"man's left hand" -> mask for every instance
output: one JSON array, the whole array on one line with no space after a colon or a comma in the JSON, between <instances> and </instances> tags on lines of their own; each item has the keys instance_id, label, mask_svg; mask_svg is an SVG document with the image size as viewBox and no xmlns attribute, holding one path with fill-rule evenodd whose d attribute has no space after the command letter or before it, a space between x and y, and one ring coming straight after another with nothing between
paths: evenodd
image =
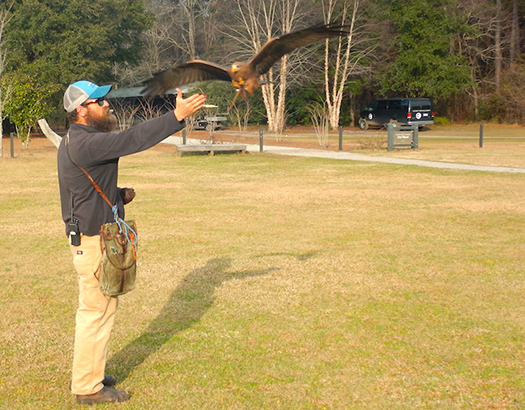
<instances>
[{"instance_id":1,"label":"man's left hand","mask_svg":"<svg viewBox=\"0 0 525 410\"><path fill-rule=\"evenodd\" d=\"M206 95L202 94L195 94L185 99L183 97L182 92L178 87L176 90L177 92L176 105L174 113L178 121L184 120L185 118L195 114L198 111L204 106L206 99Z\"/></svg>"},{"instance_id":2,"label":"man's left hand","mask_svg":"<svg viewBox=\"0 0 525 410\"><path fill-rule=\"evenodd\" d=\"M136 194L133 188L121 188L120 193L121 196L124 204L127 204L133 200Z\"/></svg>"}]
</instances>

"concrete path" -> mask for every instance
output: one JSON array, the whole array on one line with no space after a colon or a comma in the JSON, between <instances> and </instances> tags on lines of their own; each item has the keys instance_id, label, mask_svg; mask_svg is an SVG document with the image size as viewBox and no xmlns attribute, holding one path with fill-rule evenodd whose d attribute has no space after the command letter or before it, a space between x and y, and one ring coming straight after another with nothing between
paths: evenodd
<instances>
[{"instance_id":1,"label":"concrete path","mask_svg":"<svg viewBox=\"0 0 525 410\"><path fill-rule=\"evenodd\" d=\"M263 152L273 154L304 157L309 157L342 160L362 161L428 167L434 168L473 171L502 172L513 173L525 173L525 168L521 168L494 166L485 166L443 162L419 160L415 159L392 158L378 157L341 151L331 151L278 146L264 145ZM182 144L182 137L169 137L162 142L170 144ZM246 144L248 152L260 152L259 145ZM185 142L189 145L201 144L201 140L189 139Z\"/></svg>"}]
</instances>

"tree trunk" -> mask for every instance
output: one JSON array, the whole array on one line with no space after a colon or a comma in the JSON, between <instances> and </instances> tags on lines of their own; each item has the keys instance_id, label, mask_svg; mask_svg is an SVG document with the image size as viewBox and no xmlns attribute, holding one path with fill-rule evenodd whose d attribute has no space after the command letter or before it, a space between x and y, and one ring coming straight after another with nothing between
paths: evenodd
<instances>
[{"instance_id":1,"label":"tree trunk","mask_svg":"<svg viewBox=\"0 0 525 410\"><path fill-rule=\"evenodd\" d=\"M501 0L496 0L497 9L495 33L495 88L497 94L500 90L501 77L503 56L502 55L501 32L502 31L501 16Z\"/></svg>"},{"instance_id":2,"label":"tree trunk","mask_svg":"<svg viewBox=\"0 0 525 410\"><path fill-rule=\"evenodd\" d=\"M3 157L3 114L1 108L0 111L0 157ZM1 100L1 95L0 98Z\"/></svg>"},{"instance_id":3,"label":"tree trunk","mask_svg":"<svg viewBox=\"0 0 525 410\"><path fill-rule=\"evenodd\" d=\"M273 37L277 22L281 33L286 33L292 31L300 12L299 8L300 0L271 0L263 2L259 0L252 1L236 0L245 32L245 42L252 45L254 54L259 51L264 43ZM272 69L261 79L270 83L262 86L263 101L266 109L269 132L280 134L284 129L286 118L286 92L288 84L287 77L290 71L289 56L285 55L280 61L279 75L276 74L277 66Z\"/></svg>"},{"instance_id":4,"label":"tree trunk","mask_svg":"<svg viewBox=\"0 0 525 410\"><path fill-rule=\"evenodd\" d=\"M477 119L479 118L479 98L478 91L476 86L473 86L472 89L472 94L474 109L474 118Z\"/></svg>"},{"instance_id":5,"label":"tree trunk","mask_svg":"<svg viewBox=\"0 0 525 410\"><path fill-rule=\"evenodd\" d=\"M281 73L280 77L281 79L279 89L275 115L275 120L271 130L271 131L281 135L285 127L286 117L285 111L286 95L287 84L288 64L288 57L286 54L281 60Z\"/></svg>"},{"instance_id":6,"label":"tree trunk","mask_svg":"<svg viewBox=\"0 0 525 410\"><path fill-rule=\"evenodd\" d=\"M194 5L192 2L189 6L183 6L186 8L187 18L188 29L187 34L187 50L190 61L196 58L195 32L195 26ZM186 3L181 1L180 4L183 5ZM193 8L189 8L190 5Z\"/></svg>"},{"instance_id":7,"label":"tree trunk","mask_svg":"<svg viewBox=\"0 0 525 410\"><path fill-rule=\"evenodd\" d=\"M331 129L337 129L339 125L341 107L344 95L344 88L347 80L352 72L351 61L351 46L354 33L357 14L359 6L359 0L353 0L353 8L349 26L350 26L349 34L346 40L346 46L343 44L345 40L341 38L338 39L336 56L331 56L329 47L331 42L326 39L325 52L325 91L327 108ZM329 23L332 19L337 1L331 0L328 3L325 13L325 23ZM346 17L348 13L349 3L344 4L342 16L342 24L346 24ZM330 64L331 62L335 65L333 71L333 75L330 76L331 68Z\"/></svg>"},{"instance_id":8,"label":"tree trunk","mask_svg":"<svg viewBox=\"0 0 525 410\"><path fill-rule=\"evenodd\" d=\"M5 48L5 41L3 35L4 35L5 29L12 16L10 10L14 3L13 1L10 6L1 6L0 13L0 80L4 73L6 57L7 57L7 52ZM9 85L6 90L4 84L0 83L0 157L3 157L3 108L10 94Z\"/></svg>"},{"instance_id":9,"label":"tree trunk","mask_svg":"<svg viewBox=\"0 0 525 410\"><path fill-rule=\"evenodd\" d=\"M512 17L510 45L510 58L511 64L517 62L520 56L520 34L519 21L518 4L518 0L513 0Z\"/></svg>"}]
</instances>

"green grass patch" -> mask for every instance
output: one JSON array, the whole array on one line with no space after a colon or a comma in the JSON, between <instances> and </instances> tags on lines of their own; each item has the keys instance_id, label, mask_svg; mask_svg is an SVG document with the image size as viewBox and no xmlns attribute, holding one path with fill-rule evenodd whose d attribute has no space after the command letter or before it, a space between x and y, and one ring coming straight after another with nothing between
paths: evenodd
<instances>
[{"instance_id":1,"label":"green grass patch","mask_svg":"<svg viewBox=\"0 0 525 410\"><path fill-rule=\"evenodd\" d=\"M121 298L109 354L108 372L121 380L119 386L133 393L130 401L117 406L123 409L513 409L524 407L525 341L524 275L525 179L519 174L456 171L383 164L274 156L263 154L204 157L177 157L165 150L153 150L121 159L120 186L134 186L138 196L127 208L127 217L137 219L140 239L138 288ZM0 409L68 409L76 406L69 390L77 285L60 214L54 150L47 150L15 159L0 158L0 221L1 286L0 291Z\"/></svg>"}]
</instances>

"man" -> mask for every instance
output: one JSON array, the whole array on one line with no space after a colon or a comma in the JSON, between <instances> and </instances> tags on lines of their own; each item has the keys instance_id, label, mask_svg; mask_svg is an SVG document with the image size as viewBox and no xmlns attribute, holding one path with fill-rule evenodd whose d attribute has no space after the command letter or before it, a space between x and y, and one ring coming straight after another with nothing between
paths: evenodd
<instances>
[{"instance_id":1,"label":"man","mask_svg":"<svg viewBox=\"0 0 525 410\"><path fill-rule=\"evenodd\" d=\"M115 221L113 212L78 166L86 170L111 202L117 206L119 218L124 219L124 205L136 196L132 189L117 187L118 168L119 158L148 149L184 127L184 119L196 113L204 105L206 96L195 94L183 100L181 89L177 89L176 108L164 115L120 132L111 132L116 126L117 121L104 98L113 86L99 86L87 81L79 81L69 86L64 95L64 107L72 124L67 135L59 146L57 161L62 213L68 237L72 233L70 225L73 220L77 221L81 245L70 245L79 285L79 305L77 310L71 390L80 404L89 404L126 401L129 397L128 392L110 388L117 383L114 377L104 375L108 345L118 303L118 298L105 296L99 289L97 278L101 256L99 237L101 225Z\"/></svg>"}]
</instances>

